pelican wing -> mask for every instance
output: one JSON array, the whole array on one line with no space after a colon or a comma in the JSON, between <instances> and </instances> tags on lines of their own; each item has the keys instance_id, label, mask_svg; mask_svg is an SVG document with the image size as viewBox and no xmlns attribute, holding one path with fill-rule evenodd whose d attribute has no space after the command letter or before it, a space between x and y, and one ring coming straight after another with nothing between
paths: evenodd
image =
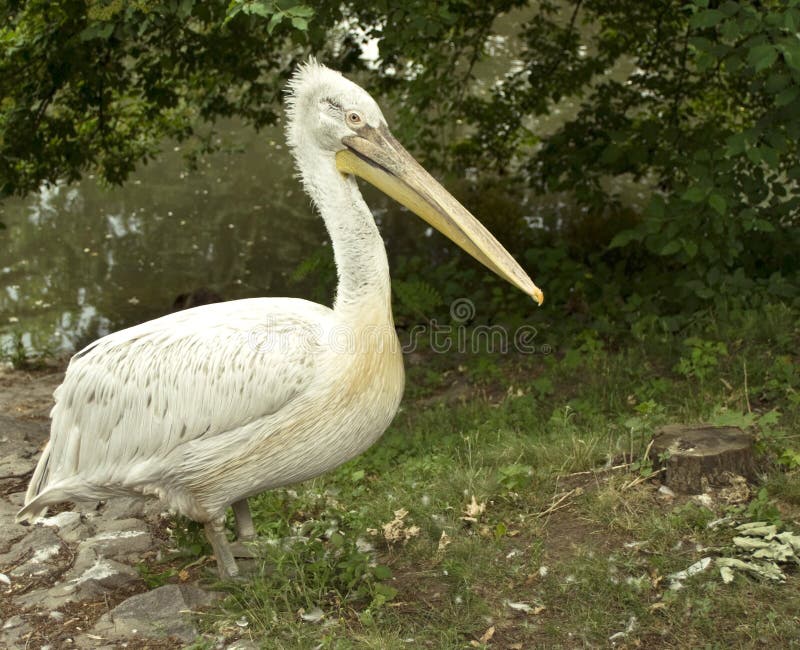
<instances>
[{"instance_id":1,"label":"pelican wing","mask_svg":"<svg viewBox=\"0 0 800 650\"><path fill-rule=\"evenodd\" d=\"M46 490L66 480L93 486L86 497L104 498L103 486L125 485L126 473L148 461L157 462L182 445L212 438L279 411L313 384L320 334L332 312L323 306L297 299L252 299L203 306L173 314L106 336L73 356L63 383L55 392L50 441L31 482L21 516L61 499L47 498ZM39 495L43 496L30 509L26 506Z\"/></svg>"}]
</instances>

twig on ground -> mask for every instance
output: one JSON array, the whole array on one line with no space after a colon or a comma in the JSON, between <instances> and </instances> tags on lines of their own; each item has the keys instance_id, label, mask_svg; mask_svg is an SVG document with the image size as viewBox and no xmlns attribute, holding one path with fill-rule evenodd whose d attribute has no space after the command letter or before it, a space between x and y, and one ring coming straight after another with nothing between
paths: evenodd
<instances>
[{"instance_id":1,"label":"twig on ground","mask_svg":"<svg viewBox=\"0 0 800 650\"><path fill-rule=\"evenodd\" d=\"M548 508L540 512L535 515L536 518L541 518L553 513L555 511L571 505L571 501L565 501L568 499L583 492L582 487L577 487L553 499L554 500Z\"/></svg>"},{"instance_id":2,"label":"twig on ground","mask_svg":"<svg viewBox=\"0 0 800 650\"><path fill-rule=\"evenodd\" d=\"M563 478L575 477L579 476L596 474L619 470L620 469L624 469L630 467L630 462L621 464L609 467L597 468L590 470L575 472L569 474L563 475Z\"/></svg>"}]
</instances>

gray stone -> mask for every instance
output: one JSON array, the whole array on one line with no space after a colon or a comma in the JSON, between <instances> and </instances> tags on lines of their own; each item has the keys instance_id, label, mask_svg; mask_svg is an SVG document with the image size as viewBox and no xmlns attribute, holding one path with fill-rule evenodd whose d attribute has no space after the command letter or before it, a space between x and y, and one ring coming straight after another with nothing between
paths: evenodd
<instances>
[{"instance_id":1,"label":"gray stone","mask_svg":"<svg viewBox=\"0 0 800 650\"><path fill-rule=\"evenodd\" d=\"M111 591L125 587L140 581L139 575L132 567L104 558L98 559L90 549L77 558L75 564L66 575L63 581L49 587L32 591L15 598L12 602L21 607L31 607L41 611L49 611L57 609L69 603L95 600Z\"/></svg>"},{"instance_id":2,"label":"gray stone","mask_svg":"<svg viewBox=\"0 0 800 650\"><path fill-rule=\"evenodd\" d=\"M211 604L220 595L205 591L193 585L181 585L169 584L145 593L136 595L122 602L110 612L102 616L93 629L91 633L107 638L128 639L132 636L152 638L175 636L186 642L194 640L198 633L192 622L189 612Z\"/></svg>"},{"instance_id":3,"label":"gray stone","mask_svg":"<svg viewBox=\"0 0 800 650\"><path fill-rule=\"evenodd\" d=\"M29 530L24 527L15 523L14 519L18 509L6 500L0 498L0 551L7 552L12 544L23 536Z\"/></svg>"},{"instance_id":4,"label":"gray stone","mask_svg":"<svg viewBox=\"0 0 800 650\"><path fill-rule=\"evenodd\" d=\"M27 641L33 630L26 620L20 615L14 615L5 621L0 628L0 647L9 649L24 648L27 646Z\"/></svg>"},{"instance_id":5,"label":"gray stone","mask_svg":"<svg viewBox=\"0 0 800 650\"><path fill-rule=\"evenodd\" d=\"M50 426L49 421L37 421L18 418L0 414L0 439L7 439L5 444L14 443L14 448L19 448L19 443L28 443L36 450L49 436L49 430Z\"/></svg>"},{"instance_id":6,"label":"gray stone","mask_svg":"<svg viewBox=\"0 0 800 650\"><path fill-rule=\"evenodd\" d=\"M36 522L39 525L56 529L59 537L68 543L73 543L91 536L92 531L84 521L80 513L72 511L65 511L53 516L42 518Z\"/></svg>"},{"instance_id":7,"label":"gray stone","mask_svg":"<svg viewBox=\"0 0 800 650\"><path fill-rule=\"evenodd\" d=\"M98 517L94 522L96 534L80 543L78 549L79 555L84 549L92 548L97 557L108 557L135 561L140 559L142 553L149 550L153 547L153 541L144 522L138 519L113 520L108 521Z\"/></svg>"},{"instance_id":8,"label":"gray stone","mask_svg":"<svg viewBox=\"0 0 800 650\"><path fill-rule=\"evenodd\" d=\"M116 497L107 500L100 510L102 518L107 520L118 519L143 516L146 502L145 500L132 497Z\"/></svg>"},{"instance_id":9,"label":"gray stone","mask_svg":"<svg viewBox=\"0 0 800 650\"><path fill-rule=\"evenodd\" d=\"M0 479L9 478L21 478L25 477L32 472L38 459L30 456L33 454L20 453L16 451L12 453L4 454L0 461ZM36 451L31 448L31 452Z\"/></svg>"},{"instance_id":10,"label":"gray stone","mask_svg":"<svg viewBox=\"0 0 800 650\"><path fill-rule=\"evenodd\" d=\"M25 490L20 492L12 493L6 495L6 499L18 510L22 508L24 504Z\"/></svg>"},{"instance_id":11,"label":"gray stone","mask_svg":"<svg viewBox=\"0 0 800 650\"><path fill-rule=\"evenodd\" d=\"M60 573L69 565L69 559L61 552L64 545L60 539L56 543L38 548L33 553L25 562L11 569L9 575L15 577L28 577L39 576L50 577Z\"/></svg>"},{"instance_id":12,"label":"gray stone","mask_svg":"<svg viewBox=\"0 0 800 650\"><path fill-rule=\"evenodd\" d=\"M0 555L0 567L15 567L9 572L15 575L21 575L17 570L23 565L32 561L41 564L43 556L50 556L44 560L54 557L47 552L54 547L60 549L62 542L53 529L38 526L26 528L20 525L16 525L23 531L23 537L15 542L6 553ZM29 531L27 535L24 534Z\"/></svg>"}]
</instances>

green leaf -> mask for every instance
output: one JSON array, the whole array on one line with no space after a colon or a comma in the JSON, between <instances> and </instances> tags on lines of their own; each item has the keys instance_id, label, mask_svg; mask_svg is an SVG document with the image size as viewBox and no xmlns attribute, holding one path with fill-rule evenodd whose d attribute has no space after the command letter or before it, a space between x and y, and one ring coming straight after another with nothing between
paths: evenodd
<instances>
[{"instance_id":1,"label":"green leaf","mask_svg":"<svg viewBox=\"0 0 800 650\"><path fill-rule=\"evenodd\" d=\"M699 185L694 185L684 192L681 198L687 201L694 203L698 203L704 200L707 194L707 188Z\"/></svg>"},{"instance_id":2,"label":"green leaf","mask_svg":"<svg viewBox=\"0 0 800 650\"><path fill-rule=\"evenodd\" d=\"M271 17L267 27L268 34L272 34L275 28L282 20L284 16L281 12L275 12Z\"/></svg>"},{"instance_id":3,"label":"green leaf","mask_svg":"<svg viewBox=\"0 0 800 650\"><path fill-rule=\"evenodd\" d=\"M690 20L690 26L694 28L708 28L716 25L725 18L725 14L721 11L716 9L707 9L698 12L693 15Z\"/></svg>"},{"instance_id":4,"label":"green leaf","mask_svg":"<svg viewBox=\"0 0 800 650\"><path fill-rule=\"evenodd\" d=\"M771 43L752 47L748 55L748 63L753 66L757 73L773 65L778 56L778 51Z\"/></svg>"},{"instance_id":5,"label":"green leaf","mask_svg":"<svg viewBox=\"0 0 800 650\"><path fill-rule=\"evenodd\" d=\"M665 245L661 250L660 255L664 256L668 256L673 255L679 251L683 248L683 243L679 240L672 240Z\"/></svg>"},{"instance_id":6,"label":"green leaf","mask_svg":"<svg viewBox=\"0 0 800 650\"><path fill-rule=\"evenodd\" d=\"M716 212L722 216L726 215L727 209L727 203L724 197L718 193L714 193L709 196L708 203Z\"/></svg>"},{"instance_id":7,"label":"green leaf","mask_svg":"<svg viewBox=\"0 0 800 650\"><path fill-rule=\"evenodd\" d=\"M629 230L624 230L616 234L609 245L609 249L620 248L626 246L634 240L639 240L640 237L637 231L633 229L627 229Z\"/></svg>"},{"instance_id":8,"label":"green leaf","mask_svg":"<svg viewBox=\"0 0 800 650\"><path fill-rule=\"evenodd\" d=\"M79 40L85 42L90 40L99 39L106 40L113 34L116 24L113 22L107 22L103 23L95 23L90 25L79 33Z\"/></svg>"},{"instance_id":9,"label":"green leaf","mask_svg":"<svg viewBox=\"0 0 800 650\"><path fill-rule=\"evenodd\" d=\"M294 16L291 20L292 26L301 31L305 31L308 26L308 21L306 18Z\"/></svg>"},{"instance_id":10,"label":"green leaf","mask_svg":"<svg viewBox=\"0 0 800 650\"><path fill-rule=\"evenodd\" d=\"M299 5L287 10L284 12L291 16L310 18L314 15L314 10L312 7L305 5Z\"/></svg>"},{"instance_id":11,"label":"green leaf","mask_svg":"<svg viewBox=\"0 0 800 650\"><path fill-rule=\"evenodd\" d=\"M275 11L273 7L262 2L251 2L243 7L244 12L253 15L257 15L266 18L280 13Z\"/></svg>"},{"instance_id":12,"label":"green leaf","mask_svg":"<svg viewBox=\"0 0 800 650\"><path fill-rule=\"evenodd\" d=\"M800 92L800 89L796 86L789 86L780 92L775 98L775 102L776 106L781 107L788 105L795 100Z\"/></svg>"},{"instance_id":13,"label":"green leaf","mask_svg":"<svg viewBox=\"0 0 800 650\"><path fill-rule=\"evenodd\" d=\"M791 7L784 14L784 27L789 31L793 33L800 31L800 11Z\"/></svg>"},{"instance_id":14,"label":"green leaf","mask_svg":"<svg viewBox=\"0 0 800 650\"><path fill-rule=\"evenodd\" d=\"M392 575L391 570L387 567L383 565L377 565L372 568L372 573L374 577L378 580L386 580L391 579Z\"/></svg>"},{"instance_id":15,"label":"green leaf","mask_svg":"<svg viewBox=\"0 0 800 650\"><path fill-rule=\"evenodd\" d=\"M381 595L386 602L395 598L398 592L395 588L388 585L381 583L377 583L374 587L376 594Z\"/></svg>"},{"instance_id":16,"label":"green leaf","mask_svg":"<svg viewBox=\"0 0 800 650\"><path fill-rule=\"evenodd\" d=\"M784 60L789 67L796 71L800 71L800 40L794 35L791 39L782 39L777 47L783 55Z\"/></svg>"},{"instance_id":17,"label":"green leaf","mask_svg":"<svg viewBox=\"0 0 800 650\"><path fill-rule=\"evenodd\" d=\"M735 156L744 152L746 148L746 139L744 133L736 133L728 137L726 141L726 156Z\"/></svg>"}]
</instances>

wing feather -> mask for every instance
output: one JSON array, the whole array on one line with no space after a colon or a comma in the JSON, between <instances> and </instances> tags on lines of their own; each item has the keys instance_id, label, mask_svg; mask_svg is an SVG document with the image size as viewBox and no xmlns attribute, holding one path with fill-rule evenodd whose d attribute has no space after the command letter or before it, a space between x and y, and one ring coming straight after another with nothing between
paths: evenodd
<instances>
[{"instance_id":1,"label":"wing feather","mask_svg":"<svg viewBox=\"0 0 800 650\"><path fill-rule=\"evenodd\" d=\"M182 445L217 436L279 411L313 384L321 334L333 312L317 304L295 299L253 299L207 305L172 314L104 337L74 356L61 386L55 392L50 441L36 481L32 481L25 504L65 479L84 479L87 484L124 485L126 473L148 461L157 462Z\"/></svg>"}]
</instances>

